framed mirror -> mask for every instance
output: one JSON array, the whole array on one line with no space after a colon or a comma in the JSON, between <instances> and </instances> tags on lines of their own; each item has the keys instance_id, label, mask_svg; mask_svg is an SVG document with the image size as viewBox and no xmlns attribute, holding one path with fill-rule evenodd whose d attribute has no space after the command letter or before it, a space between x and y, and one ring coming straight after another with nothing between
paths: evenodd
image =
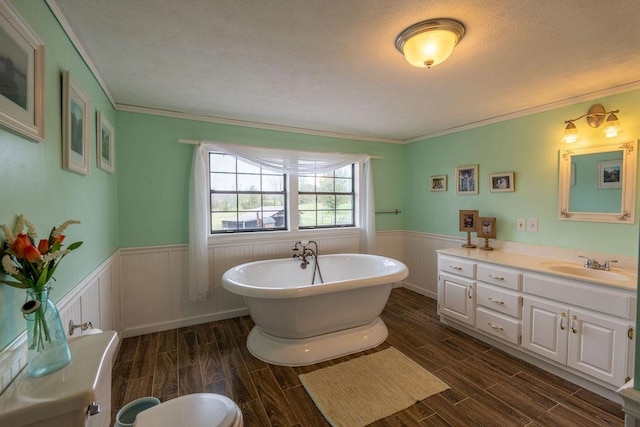
<instances>
[{"instance_id":1,"label":"framed mirror","mask_svg":"<svg viewBox=\"0 0 640 427\"><path fill-rule=\"evenodd\" d=\"M626 223L633 224L635 220L637 154L637 141L618 144L572 149L560 150L559 167L559 191L558 216L560 220Z\"/></svg>"}]
</instances>

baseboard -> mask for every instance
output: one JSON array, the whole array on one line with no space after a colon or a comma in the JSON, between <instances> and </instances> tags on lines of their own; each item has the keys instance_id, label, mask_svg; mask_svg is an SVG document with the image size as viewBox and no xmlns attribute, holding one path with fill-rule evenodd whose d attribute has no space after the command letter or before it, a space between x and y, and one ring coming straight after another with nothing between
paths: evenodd
<instances>
[{"instance_id":1,"label":"baseboard","mask_svg":"<svg viewBox=\"0 0 640 427\"><path fill-rule=\"evenodd\" d=\"M437 299L437 293L435 292L430 291L409 283L405 282L403 282L403 287L417 293L435 300Z\"/></svg>"}]
</instances>

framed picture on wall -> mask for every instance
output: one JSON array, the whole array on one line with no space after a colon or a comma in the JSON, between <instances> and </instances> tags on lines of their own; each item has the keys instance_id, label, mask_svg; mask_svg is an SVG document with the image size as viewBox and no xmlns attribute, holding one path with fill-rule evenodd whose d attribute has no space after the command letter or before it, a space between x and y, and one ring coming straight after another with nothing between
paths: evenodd
<instances>
[{"instance_id":1,"label":"framed picture on wall","mask_svg":"<svg viewBox=\"0 0 640 427\"><path fill-rule=\"evenodd\" d=\"M19 14L10 1L0 0L0 124L17 133L36 142L43 142L45 137L44 118L44 44Z\"/></svg>"},{"instance_id":2,"label":"framed picture on wall","mask_svg":"<svg viewBox=\"0 0 640 427\"><path fill-rule=\"evenodd\" d=\"M471 165L469 166L463 166L455 168L456 190L456 194L460 195L471 194L478 194L478 165Z\"/></svg>"},{"instance_id":3,"label":"framed picture on wall","mask_svg":"<svg viewBox=\"0 0 640 427\"><path fill-rule=\"evenodd\" d=\"M115 163L114 151L115 141L115 135L114 128L105 116L100 112L96 112L96 152L97 166L102 169L110 173L113 173L115 169L114 163Z\"/></svg>"},{"instance_id":4,"label":"framed picture on wall","mask_svg":"<svg viewBox=\"0 0 640 427\"><path fill-rule=\"evenodd\" d=\"M75 80L69 71L65 70L62 74L62 130L63 168L84 175L89 175L90 147L89 143L90 137L90 102L89 98Z\"/></svg>"},{"instance_id":5,"label":"framed picture on wall","mask_svg":"<svg viewBox=\"0 0 640 427\"><path fill-rule=\"evenodd\" d=\"M598 189L619 189L623 186L621 185L622 173L622 160L609 160L607 161L599 161L597 164L597 175L598 173L597 185Z\"/></svg>"},{"instance_id":6,"label":"framed picture on wall","mask_svg":"<svg viewBox=\"0 0 640 427\"><path fill-rule=\"evenodd\" d=\"M498 173L489 175L489 188L490 192L513 192L515 187L514 176L513 171L508 173Z\"/></svg>"},{"instance_id":7,"label":"framed picture on wall","mask_svg":"<svg viewBox=\"0 0 640 427\"><path fill-rule=\"evenodd\" d=\"M430 181L430 191L435 192L440 192L447 191L447 175L439 175L435 176L431 176Z\"/></svg>"}]
</instances>

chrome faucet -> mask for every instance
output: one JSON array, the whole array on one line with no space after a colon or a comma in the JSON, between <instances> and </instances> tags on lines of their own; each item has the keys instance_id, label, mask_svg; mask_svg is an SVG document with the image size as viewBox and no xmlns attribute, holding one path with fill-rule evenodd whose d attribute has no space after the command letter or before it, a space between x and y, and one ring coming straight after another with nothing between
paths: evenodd
<instances>
[{"instance_id":1,"label":"chrome faucet","mask_svg":"<svg viewBox=\"0 0 640 427\"><path fill-rule=\"evenodd\" d=\"M601 263L591 258L580 255L577 255L581 258L585 259L584 263L584 267L586 268L598 270L610 271L610 263L617 262L619 261L615 260L606 260Z\"/></svg>"}]
</instances>

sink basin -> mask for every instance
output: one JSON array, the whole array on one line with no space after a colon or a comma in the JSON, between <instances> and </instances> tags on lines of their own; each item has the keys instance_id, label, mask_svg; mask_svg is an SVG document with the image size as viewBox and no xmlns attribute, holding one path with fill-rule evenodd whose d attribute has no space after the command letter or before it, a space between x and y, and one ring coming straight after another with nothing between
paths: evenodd
<instances>
[{"instance_id":1,"label":"sink basin","mask_svg":"<svg viewBox=\"0 0 640 427\"><path fill-rule=\"evenodd\" d=\"M565 263L545 263L544 266L555 272L588 278L593 278L603 280L628 281L631 280L631 276L613 271L597 270L591 269L576 265Z\"/></svg>"}]
</instances>

